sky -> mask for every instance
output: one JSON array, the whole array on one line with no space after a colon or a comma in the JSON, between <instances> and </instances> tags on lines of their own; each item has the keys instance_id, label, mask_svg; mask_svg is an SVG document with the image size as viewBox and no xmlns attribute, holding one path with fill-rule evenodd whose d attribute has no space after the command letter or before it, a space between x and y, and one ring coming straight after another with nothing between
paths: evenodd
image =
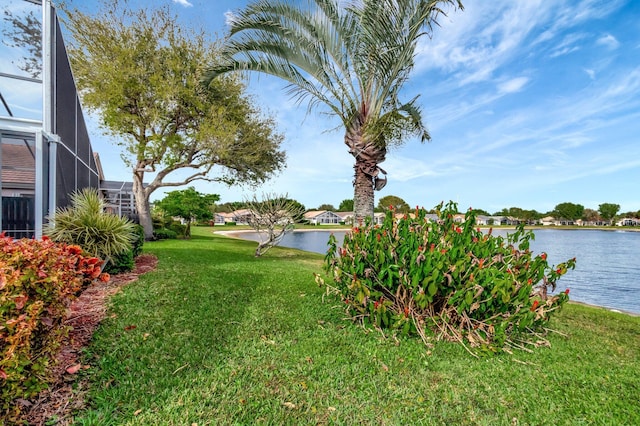
<instances>
[{"instance_id":1,"label":"sky","mask_svg":"<svg viewBox=\"0 0 640 426\"><path fill-rule=\"evenodd\" d=\"M493 212L512 207L548 212L561 202L573 202L596 210L601 203L619 203L622 212L640 210L640 2L632 0L493 0L463 0L465 11L451 10L441 19L431 38L424 37L418 47L414 71L401 96L406 101L417 95L432 139L428 144L409 139L402 147L391 149L381 167L387 171L388 185L376 195L376 200L387 195L399 196L412 206L432 207L442 201L455 200L463 212L469 206ZM327 203L337 207L342 200L353 198L353 159L347 150L339 122L316 111L307 114L306 105L298 105L286 96L284 83L270 76L253 74L247 88L261 109L275 115L279 131L283 133L287 162L285 170L257 189L202 182L195 185L200 192L220 194L221 202L240 201L257 193L285 194L311 208ZM130 7L168 4L184 25L203 27L214 37L220 37L226 32L225 13L246 7L246 0L129 0ZM96 117L90 117L88 125L94 151L99 152L107 180L130 180L130 171L122 162L114 142L100 131ZM94 0L76 0L71 3L89 11ZM154 193L151 200L163 197L163 192Z\"/></svg>"}]
</instances>

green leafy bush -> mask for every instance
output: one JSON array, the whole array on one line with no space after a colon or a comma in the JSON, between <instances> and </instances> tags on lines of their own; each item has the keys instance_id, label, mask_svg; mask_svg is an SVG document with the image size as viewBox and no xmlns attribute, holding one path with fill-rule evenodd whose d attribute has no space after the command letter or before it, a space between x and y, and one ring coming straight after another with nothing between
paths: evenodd
<instances>
[{"instance_id":1,"label":"green leafy bush","mask_svg":"<svg viewBox=\"0 0 640 426\"><path fill-rule=\"evenodd\" d=\"M554 267L548 265L545 252L534 257L528 246L535 234L521 226L505 238L482 232L475 224L475 213L470 210L461 224L453 220L458 208L453 202L443 208L442 204L436 207L438 219L430 222L424 209L416 209L415 214L396 221L393 210L388 211L383 225L356 227L346 236L342 247L338 247L335 237L331 237L329 250L325 259L327 268L335 282L335 289L341 296L352 316L382 328L390 328L408 334L417 333L426 342L432 335L458 341L473 348L494 352L525 345L533 340L527 337L542 330L552 313L560 308L568 299L568 291L552 296L547 290L554 290L557 279L575 266L575 258Z\"/></svg>"},{"instance_id":2,"label":"green leafy bush","mask_svg":"<svg viewBox=\"0 0 640 426\"><path fill-rule=\"evenodd\" d=\"M164 229L161 229L153 230L154 238L158 240L167 239L175 239L177 238L177 234L176 232L169 229L162 228Z\"/></svg>"},{"instance_id":3,"label":"green leafy bush","mask_svg":"<svg viewBox=\"0 0 640 426\"><path fill-rule=\"evenodd\" d=\"M135 266L135 258L141 254L144 242L144 228L140 225L135 225L134 228L136 238L133 242L131 248L116 255L112 256L104 267L103 271L112 274L117 274L133 270Z\"/></svg>"},{"instance_id":4,"label":"green leafy bush","mask_svg":"<svg viewBox=\"0 0 640 426\"><path fill-rule=\"evenodd\" d=\"M46 237L41 240L25 239L15 240L0 233L0 424L15 421L20 409L13 401L17 398L29 398L46 388L49 368L55 360L55 354L68 331L64 324L67 308L80 291L96 278L109 279L109 274L101 274L101 259L84 256L80 246L55 243Z\"/></svg>"},{"instance_id":5,"label":"green leafy bush","mask_svg":"<svg viewBox=\"0 0 640 426\"><path fill-rule=\"evenodd\" d=\"M182 236L186 236L187 226L182 224L178 222L174 222L169 225L168 229L176 233L176 235Z\"/></svg>"}]
</instances>

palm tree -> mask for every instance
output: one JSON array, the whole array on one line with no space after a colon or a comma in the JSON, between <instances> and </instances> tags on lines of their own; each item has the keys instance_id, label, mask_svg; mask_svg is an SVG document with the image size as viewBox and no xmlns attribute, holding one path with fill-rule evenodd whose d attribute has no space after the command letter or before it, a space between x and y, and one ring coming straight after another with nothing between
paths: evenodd
<instances>
[{"instance_id":1,"label":"palm tree","mask_svg":"<svg viewBox=\"0 0 640 426\"><path fill-rule=\"evenodd\" d=\"M415 98L407 102L400 101L399 94L413 67L417 42L423 35L430 35L438 15L444 13L440 5L444 3L463 9L460 0L307 0L306 7L284 0L270 1L260 0L230 17L230 34L223 48L223 62L212 67L206 75L205 84L209 84L217 75L233 71L257 71L280 77L288 83L289 94L299 102L308 101L309 110L320 105L328 107L330 113L339 117L345 129L344 139L350 153L355 157L354 209L357 222L374 213L374 189L381 189L386 182L386 172L378 166L385 160L388 146L401 144L409 136L419 136L422 142L430 139Z\"/></svg>"}]
</instances>

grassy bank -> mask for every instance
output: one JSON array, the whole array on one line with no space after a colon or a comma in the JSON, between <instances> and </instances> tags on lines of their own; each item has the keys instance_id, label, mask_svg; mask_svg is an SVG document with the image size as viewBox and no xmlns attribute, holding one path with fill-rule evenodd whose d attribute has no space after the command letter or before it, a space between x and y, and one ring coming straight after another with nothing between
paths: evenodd
<instances>
[{"instance_id":1,"label":"grassy bank","mask_svg":"<svg viewBox=\"0 0 640 426\"><path fill-rule=\"evenodd\" d=\"M93 425L358 424L506 424L640 424L640 318L577 305L568 306L554 320L551 327L570 336L551 335L552 348L539 348L533 354L523 353L476 360L457 344L438 343L428 352L420 340L404 339L398 343L375 332L367 334L343 319L342 309L335 300L322 300L322 290L315 285L312 274L321 270L322 256L278 247L259 259L253 257L255 243L210 235L210 228L195 228L191 241L161 241L145 245L145 250L159 256L159 268L126 288L112 299L110 314L96 334L85 360L93 366L86 371L91 381L90 408L76 415L76 424Z\"/></svg>"}]
</instances>

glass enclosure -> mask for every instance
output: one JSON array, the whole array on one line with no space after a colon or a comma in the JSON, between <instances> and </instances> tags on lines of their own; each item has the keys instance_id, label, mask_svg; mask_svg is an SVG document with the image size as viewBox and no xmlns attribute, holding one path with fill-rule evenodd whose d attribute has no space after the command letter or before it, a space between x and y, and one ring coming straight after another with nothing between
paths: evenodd
<instances>
[{"instance_id":1,"label":"glass enclosure","mask_svg":"<svg viewBox=\"0 0 640 426\"><path fill-rule=\"evenodd\" d=\"M68 206L73 191L87 187L99 188L100 178L90 142L80 102L55 9L49 0L0 0L0 31L2 38L0 45L0 176L1 199L0 231L16 237L41 237L43 226L55 208Z\"/></svg>"}]
</instances>

